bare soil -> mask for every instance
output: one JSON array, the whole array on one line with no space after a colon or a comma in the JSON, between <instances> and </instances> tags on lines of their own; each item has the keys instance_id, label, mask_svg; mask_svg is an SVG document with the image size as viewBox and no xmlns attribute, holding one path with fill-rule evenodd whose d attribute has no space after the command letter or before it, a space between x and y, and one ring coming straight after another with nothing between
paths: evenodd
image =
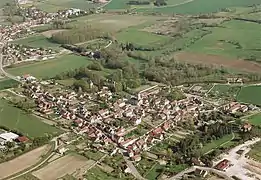
<instances>
[{"instance_id":1,"label":"bare soil","mask_svg":"<svg viewBox=\"0 0 261 180\"><path fill-rule=\"evenodd\" d=\"M184 52L180 52L174 55L174 57L178 60L187 62L192 63L199 64L203 64L221 66L232 69L234 69L242 71L252 72L261 73L261 64L255 62L243 60L241 59L233 59L221 56L197 53Z\"/></svg>"},{"instance_id":2,"label":"bare soil","mask_svg":"<svg viewBox=\"0 0 261 180\"><path fill-rule=\"evenodd\" d=\"M67 174L71 174L77 170L90 163L83 157L75 155L67 155L54 161L42 168L32 173L34 176L41 180L55 180L66 175Z\"/></svg>"},{"instance_id":3,"label":"bare soil","mask_svg":"<svg viewBox=\"0 0 261 180\"><path fill-rule=\"evenodd\" d=\"M2 179L10 176L26 169L32 166L41 160L41 156L47 151L51 148L50 147L49 145L45 145L45 146L40 147L29 152L14 159L0 164L0 179Z\"/></svg>"}]
</instances>

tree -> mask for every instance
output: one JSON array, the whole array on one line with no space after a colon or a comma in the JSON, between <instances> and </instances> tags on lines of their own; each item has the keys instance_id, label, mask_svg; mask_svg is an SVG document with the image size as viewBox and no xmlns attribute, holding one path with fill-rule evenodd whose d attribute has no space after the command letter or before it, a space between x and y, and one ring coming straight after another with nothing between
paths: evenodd
<instances>
[{"instance_id":1,"label":"tree","mask_svg":"<svg viewBox=\"0 0 261 180\"><path fill-rule=\"evenodd\" d=\"M14 144L16 143L10 141L6 142L6 144L7 148L11 149L12 148L16 145Z\"/></svg>"}]
</instances>

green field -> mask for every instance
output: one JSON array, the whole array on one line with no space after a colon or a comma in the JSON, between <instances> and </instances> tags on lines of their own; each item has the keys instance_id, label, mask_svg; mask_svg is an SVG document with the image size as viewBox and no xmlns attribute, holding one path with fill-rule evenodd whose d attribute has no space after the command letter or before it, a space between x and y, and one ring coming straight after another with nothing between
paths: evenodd
<instances>
[{"instance_id":1,"label":"green field","mask_svg":"<svg viewBox=\"0 0 261 180\"><path fill-rule=\"evenodd\" d=\"M14 86L18 85L18 82L14 80L10 79L4 79L6 80L1 80L0 83L0 90L1 90L14 87Z\"/></svg>"},{"instance_id":2,"label":"green field","mask_svg":"<svg viewBox=\"0 0 261 180\"><path fill-rule=\"evenodd\" d=\"M48 12L57 12L58 10L62 10L72 8L77 8L85 10L91 8L96 7L96 5L90 1L82 0L46 0L39 1L37 0L32 0L34 1L33 4L35 6L38 8ZM27 4L30 5L32 4Z\"/></svg>"},{"instance_id":3,"label":"green field","mask_svg":"<svg viewBox=\"0 0 261 180\"><path fill-rule=\"evenodd\" d=\"M165 36L158 35L143 31L138 31L140 30L129 28L131 29L125 30L127 31L122 31L116 35L117 40L124 43L129 42L139 45L149 45L158 46L167 41L170 39L169 37Z\"/></svg>"},{"instance_id":4,"label":"green field","mask_svg":"<svg viewBox=\"0 0 261 180\"><path fill-rule=\"evenodd\" d=\"M0 99L0 125L5 126L13 130L17 130L32 138L34 137L38 137L43 136L47 133L50 134L54 134L59 133L62 131L58 129L41 121L41 120L34 116L26 114L25 112L19 109L14 107L7 102L7 101Z\"/></svg>"},{"instance_id":5,"label":"green field","mask_svg":"<svg viewBox=\"0 0 261 180\"><path fill-rule=\"evenodd\" d=\"M171 5L163 7L157 8L153 8L141 9L139 8L135 11L142 12L152 12L167 13L186 14L196 14L207 13L216 12L223 8L229 8L233 7L246 6L260 3L260 0L193 0L191 1L185 1L188 2L177 6L171 6ZM105 8L111 9L115 9L116 5L113 7L112 5L108 4ZM117 1L113 3L120 2L120 0L117 0Z\"/></svg>"},{"instance_id":6,"label":"green field","mask_svg":"<svg viewBox=\"0 0 261 180\"><path fill-rule=\"evenodd\" d=\"M209 93L210 96L219 97L225 97L236 98L241 88L240 86L234 85L227 85L217 84L219 85L215 85L214 87Z\"/></svg>"},{"instance_id":7,"label":"green field","mask_svg":"<svg viewBox=\"0 0 261 180\"><path fill-rule=\"evenodd\" d=\"M42 78L53 77L63 72L73 69L87 66L91 61L85 57L81 56L73 55L65 55L55 59L50 60L29 64L20 66L12 68L7 68L6 71L11 74L14 75L19 75L30 74L38 78Z\"/></svg>"},{"instance_id":8,"label":"green field","mask_svg":"<svg viewBox=\"0 0 261 180\"><path fill-rule=\"evenodd\" d=\"M231 140L233 136L232 134L228 134L230 135L226 135L219 139L215 140L212 141L212 142L205 144L201 150L201 151L203 154L208 152L213 149L217 148L221 145Z\"/></svg>"},{"instance_id":9,"label":"green field","mask_svg":"<svg viewBox=\"0 0 261 180\"><path fill-rule=\"evenodd\" d=\"M260 93L261 95L261 86L246 86L248 87L243 87L239 93L237 97L237 100L240 102L248 103L256 105L261 105L261 98Z\"/></svg>"},{"instance_id":10,"label":"green field","mask_svg":"<svg viewBox=\"0 0 261 180\"><path fill-rule=\"evenodd\" d=\"M259 143L256 143L248 154L250 157L260 162L261 162L261 142L257 142Z\"/></svg>"},{"instance_id":11,"label":"green field","mask_svg":"<svg viewBox=\"0 0 261 180\"><path fill-rule=\"evenodd\" d=\"M259 24L250 22L231 20L233 21L226 22L221 25L223 27L211 28L212 33L205 36L200 40L199 40L188 48L187 51L194 52L217 55L225 56L231 58L236 58L247 59L251 56L255 56L256 58L261 60L261 53L260 49L261 45L261 41L260 37L261 27ZM239 43L242 48L240 48L236 45L229 42L229 41ZM222 40L226 40L225 42Z\"/></svg>"},{"instance_id":12,"label":"green field","mask_svg":"<svg viewBox=\"0 0 261 180\"><path fill-rule=\"evenodd\" d=\"M261 124L261 114L258 114L254 115L250 117L247 119L249 123L253 124L254 125L260 126Z\"/></svg>"},{"instance_id":13,"label":"green field","mask_svg":"<svg viewBox=\"0 0 261 180\"><path fill-rule=\"evenodd\" d=\"M50 41L45 36L41 35L35 35L28 37L13 41L13 43L25 45L32 47L36 47L49 48L57 48L61 45L59 44L57 44Z\"/></svg>"}]
</instances>

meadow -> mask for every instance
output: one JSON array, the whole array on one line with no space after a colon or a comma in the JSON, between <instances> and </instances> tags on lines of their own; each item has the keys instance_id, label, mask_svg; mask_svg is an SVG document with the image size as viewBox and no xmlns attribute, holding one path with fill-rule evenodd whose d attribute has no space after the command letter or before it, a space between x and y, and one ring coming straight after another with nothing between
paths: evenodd
<instances>
[{"instance_id":1,"label":"meadow","mask_svg":"<svg viewBox=\"0 0 261 180\"><path fill-rule=\"evenodd\" d=\"M7 72L13 75L19 75L30 74L38 78L50 78L56 76L56 75L69 70L82 67L88 65L91 61L85 57L81 56L73 55L64 55L54 59L39 62L28 64L6 69Z\"/></svg>"},{"instance_id":2,"label":"meadow","mask_svg":"<svg viewBox=\"0 0 261 180\"><path fill-rule=\"evenodd\" d=\"M247 119L249 123L254 124L252 125L260 126L261 124L261 114L257 114L252 116L251 116Z\"/></svg>"},{"instance_id":3,"label":"meadow","mask_svg":"<svg viewBox=\"0 0 261 180\"><path fill-rule=\"evenodd\" d=\"M248 103L256 105L261 105L261 86L246 86L248 87L243 87L239 93L237 97L237 99L239 102Z\"/></svg>"},{"instance_id":4,"label":"meadow","mask_svg":"<svg viewBox=\"0 0 261 180\"><path fill-rule=\"evenodd\" d=\"M139 45L148 45L159 46L163 43L171 39L170 37L158 35L151 33L143 31L138 30L133 28L129 28L128 30L122 31L117 34L116 35L117 40L124 43L129 42Z\"/></svg>"},{"instance_id":5,"label":"meadow","mask_svg":"<svg viewBox=\"0 0 261 180\"><path fill-rule=\"evenodd\" d=\"M1 80L0 83L0 90L1 90L13 87L19 84L18 83L18 82L14 80L10 79L3 79L5 80Z\"/></svg>"},{"instance_id":6,"label":"meadow","mask_svg":"<svg viewBox=\"0 0 261 180\"><path fill-rule=\"evenodd\" d=\"M6 101L1 99L0 100L0 125L7 127L13 130L17 130L23 133L31 138L43 136L47 133L48 134L56 134L62 132L58 128L54 127L43 122L38 118L34 116L30 115L23 111L15 107L14 107Z\"/></svg>"},{"instance_id":7,"label":"meadow","mask_svg":"<svg viewBox=\"0 0 261 180\"><path fill-rule=\"evenodd\" d=\"M219 85L215 85L213 88L209 93L210 96L219 97L226 97L231 98L233 99L237 97L237 95L239 92L241 88L240 86L234 85L227 85L217 84Z\"/></svg>"},{"instance_id":8,"label":"meadow","mask_svg":"<svg viewBox=\"0 0 261 180\"><path fill-rule=\"evenodd\" d=\"M77 8L85 10L91 8L96 7L96 5L90 1L82 0L64 0L60 1L54 0L45 0L41 1L33 0L34 2L33 1L34 6L47 12L57 12L58 10L62 10L72 8Z\"/></svg>"},{"instance_id":9,"label":"meadow","mask_svg":"<svg viewBox=\"0 0 261 180\"><path fill-rule=\"evenodd\" d=\"M171 5L163 7L157 8L137 8L136 11L139 12L152 12L165 13L174 14L172 13L179 14L196 14L207 13L216 12L224 8L230 8L235 7L246 6L260 3L260 0L233 0L193 0L189 1L185 1L188 3L181 4L176 6ZM106 7L107 9L108 7L112 9L114 8L109 3ZM118 2L121 0L117 0Z\"/></svg>"},{"instance_id":10,"label":"meadow","mask_svg":"<svg viewBox=\"0 0 261 180\"><path fill-rule=\"evenodd\" d=\"M260 60L261 55L261 51L259 50L261 46L260 36L261 28L259 24L255 23L242 21L233 20L224 23L219 27L211 28L212 33L205 36L189 47L186 51L193 52L202 53L221 56L227 57L233 59L247 59L251 57L255 57Z\"/></svg>"},{"instance_id":11,"label":"meadow","mask_svg":"<svg viewBox=\"0 0 261 180\"><path fill-rule=\"evenodd\" d=\"M34 35L24 38L13 41L11 42L13 43L25 45L32 47L33 47L40 48L38 47L47 48L58 49L60 45L60 44L55 43L50 41L47 37L37 34L39 35Z\"/></svg>"}]
</instances>

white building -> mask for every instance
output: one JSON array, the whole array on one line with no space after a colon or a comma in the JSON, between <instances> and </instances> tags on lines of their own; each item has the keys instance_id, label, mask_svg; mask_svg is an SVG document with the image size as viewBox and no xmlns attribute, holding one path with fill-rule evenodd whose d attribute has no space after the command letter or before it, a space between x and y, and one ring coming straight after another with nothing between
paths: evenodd
<instances>
[{"instance_id":1,"label":"white building","mask_svg":"<svg viewBox=\"0 0 261 180\"><path fill-rule=\"evenodd\" d=\"M0 142L2 145L6 143L7 142L11 142L18 138L20 136L16 134L11 132L7 132L5 133L0 134Z\"/></svg>"}]
</instances>

